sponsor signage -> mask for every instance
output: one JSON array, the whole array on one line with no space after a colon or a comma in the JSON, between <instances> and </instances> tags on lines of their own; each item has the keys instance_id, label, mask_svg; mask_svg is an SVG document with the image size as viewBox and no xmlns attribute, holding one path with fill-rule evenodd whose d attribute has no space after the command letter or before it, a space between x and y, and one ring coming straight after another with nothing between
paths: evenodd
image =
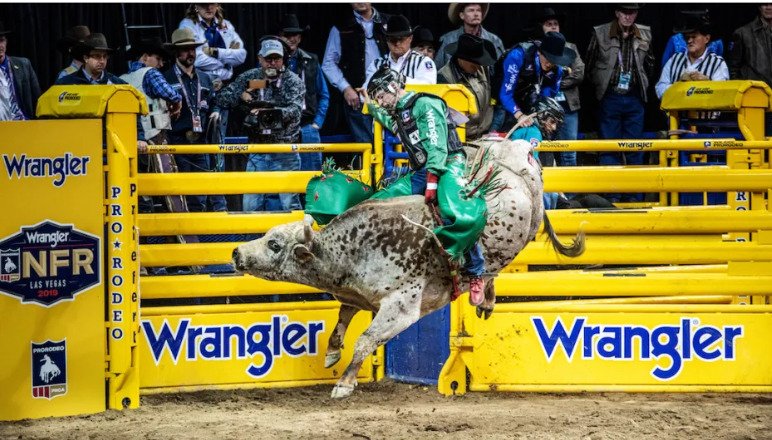
<instances>
[{"instance_id":1,"label":"sponsor signage","mask_svg":"<svg viewBox=\"0 0 772 440\"><path fill-rule=\"evenodd\" d=\"M65 225L47 220L32 226L22 226L18 233L8 236L0 240L0 292L20 299L22 303L35 303L48 307L60 301L72 300L77 294L99 283L101 279L100 241L98 237L77 229L72 225Z\"/></svg>"},{"instance_id":2,"label":"sponsor signage","mask_svg":"<svg viewBox=\"0 0 772 440\"><path fill-rule=\"evenodd\" d=\"M60 341L48 341L41 343L32 342L31 356L32 360L31 373L32 371L32 397L49 400L67 393L67 357L66 340Z\"/></svg>"}]
</instances>

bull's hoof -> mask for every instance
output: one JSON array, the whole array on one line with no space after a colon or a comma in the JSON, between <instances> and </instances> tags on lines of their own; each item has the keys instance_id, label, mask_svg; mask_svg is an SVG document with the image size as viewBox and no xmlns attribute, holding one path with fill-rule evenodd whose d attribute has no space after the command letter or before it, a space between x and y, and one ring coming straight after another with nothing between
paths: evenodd
<instances>
[{"instance_id":1,"label":"bull's hoof","mask_svg":"<svg viewBox=\"0 0 772 440\"><path fill-rule=\"evenodd\" d=\"M340 399L349 397L354 391L355 385L340 384L336 384L331 393L331 398L336 399Z\"/></svg>"},{"instance_id":2,"label":"bull's hoof","mask_svg":"<svg viewBox=\"0 0 772 440\"><path fill-rule=\"evenodd\" d=\"M484 317L485 320L489 319L494 309L486 307L483 305L481 305L476 307L476 314L478 318L480 318Z\"/></svg>"},{"instance_id":3,"label":"bull's hoof","mask_svg":"<svg viewBox=\"0 0 772 440\"><path fill-rule=\"evenodd\" d=\"M325 368L329 368L336 364L340 359L341 357L341 353L340 351L337 351L333 352L328 352L325 357Z\"/></svg>"}]
</instances>

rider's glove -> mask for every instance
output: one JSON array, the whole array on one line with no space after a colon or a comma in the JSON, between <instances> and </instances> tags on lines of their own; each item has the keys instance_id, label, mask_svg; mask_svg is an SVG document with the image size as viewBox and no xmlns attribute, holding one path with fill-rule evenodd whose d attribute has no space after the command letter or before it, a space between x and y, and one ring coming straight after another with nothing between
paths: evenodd
<instances>
[{"instance_id":1,"label":"rider's glove","mask_svg":"<svg viewBox=\"0 0 772 440\"><path fill-rule=\"evenodd\" d=\"M427 171L426 175L426 179L425 202L428 204L435 204L437 200L437 190L439 177L431 172Z\"/></svg>"}]
</instances>

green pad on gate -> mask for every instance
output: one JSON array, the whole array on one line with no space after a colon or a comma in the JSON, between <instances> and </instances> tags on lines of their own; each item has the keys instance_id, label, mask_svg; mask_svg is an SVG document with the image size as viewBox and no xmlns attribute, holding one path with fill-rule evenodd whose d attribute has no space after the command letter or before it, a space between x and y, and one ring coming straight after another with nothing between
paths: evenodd
<instances>
[{"instance_id":1,"label":"green pad on gate","mask_svg":"<svg viewBox=\"0 0 772 440\"><path fill-rule=\"evenodd\" d=\"M336 169L333 169L311 179L306 187L306 199L305 212L313 217L319 225L325 225L338 215L344 212L351 207L371 197L374 192L370 186Z\"/></svg>"}]
</instances>

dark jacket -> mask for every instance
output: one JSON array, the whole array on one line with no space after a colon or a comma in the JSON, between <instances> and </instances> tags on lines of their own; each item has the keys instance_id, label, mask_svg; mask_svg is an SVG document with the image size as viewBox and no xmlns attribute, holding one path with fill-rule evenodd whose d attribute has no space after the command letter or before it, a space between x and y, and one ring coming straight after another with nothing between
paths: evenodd
<instances>
[{"instance_id":1,"label":"dark jacket","mask_svg":"<svg viewBox=\"0 0 772 440\"><path fill-rule=\"evenodd\" d=\"M82 67L80 70L56 80L55 85L91 85L93 84L88 78ZM105 71L103 77L99 82L100 85L121 84L127 84L125 81L110 73Z\"/></svg>"},{"instance_id":2,"label":"dark jacket","mask_svg":"<svg viewBox=\"0 0 772 440\"><path fill-rule=\"evenodd\" d=\"M365 35L363 27L357 22L353 14L350 14L342 24L336 26L339 30L341 45L341 56L338 65L347 81L352 85L360 85L365 83L367 65L365 65ZM375 11L373 18L373 36L378 46L380 53L383 54L388 51L384 29L384 24L388 21L389 15Z\"/></svg>"},{"instance_id":3,"label":"dark jacket","mask_svg":"<svg viewBox=\"0 0 772 440\"><path fill-rule=\"evenodd\" d=\"M187 131L192 129L192 115L191 110L188 104L188 99L195 105L199 105L199 115L201 120L202 128L204 131L207 127L209 112L213 105L214 90L210 76L201 70L194 68L194 77L190 78L185 72L180 71L180 77L185 87L188 98L186 99L176 72L177 65L173 64L171 68L168 69L164 72L164 76L171 87L182 96L182 106L180 115L177 119L172 121L172 126L171 135L175 137L183 136ZM200 82L201 92L200 103L196 104L198 92L198 82Z\"/></svg>"},{"instance_id":4,"label":"dark jacket","mask_svg":"<svg viewBox=\"0 0 772 440\"><path fill-rule=\"evenodd\" d=\"M766 29L760 18L758 17L751 22L734 31L732 48L727 59L731 78L738 79L760 80L765 82L772 87L772 49L769 36L764 33L772 32Z\"/></svg>"},{"instance_id":5,"label":"dark jacket","mask_svg":"<svg viewBox=\"0 0 772 440\"><path fill-rule=\"evenodd\" d=\"M17 96L19 100L19 105L25 116L34 120L36 113L36 105L41 92L36 74L31 65L29 59L21 57L16 57L8 56L10 67L13 72L14 85Z\"/></svg>"},{"instance_id":6,"label":"dark jacket","mask_svg":"<svg viewBox=\"0 0 772 440\"><path fill-rule=\"evenodd\" d=\"M320 64L317 56L298 48L294 56L297 57L297 68L292 72L300 76L304 81L306 90L305 97L305 107L302 112L300 125L303 126L313 123L318 109L319 101L317 86L317 80L320 68Z\"/></svg>"}]
</instances>

